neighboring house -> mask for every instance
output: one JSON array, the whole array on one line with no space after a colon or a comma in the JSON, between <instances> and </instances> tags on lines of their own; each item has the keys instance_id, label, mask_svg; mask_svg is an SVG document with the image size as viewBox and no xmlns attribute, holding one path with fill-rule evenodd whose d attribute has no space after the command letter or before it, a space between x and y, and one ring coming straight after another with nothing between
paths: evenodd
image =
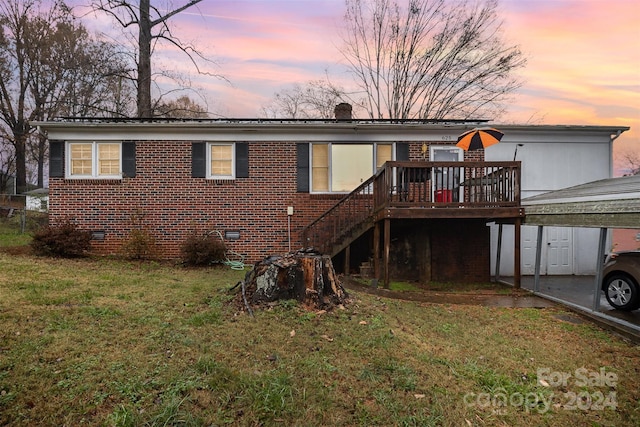
<instances>
[{"instance_id":1,"label":"neighboring house","mask_svg":"<svg viewBox=\"0 0 640 427\"><path fill-rule=\"evenodd\" d=\"M9 174L3 171L0 171L0 216L12 215L17 210L24 209L24 197L16 195L16 185L15 176Z\"/></svg>"},{"instance_id":2,"label":"neighboring house","mask_svg":"<svg viewBox=\"0 0 640 427\"><path fill-rule=\"evenodd\" d=\"M13 213L15 209L21 210L24 209L42 212L48 211L48 189L37 189L35 185L31 184L27 184L27 188L31 190L21 194L16 194L16 183L15 176L0 173L0 208Z\"/></svg>"},{"instance_id":3,"label":"neighboring house","mask_svg":"<svg viewBox=\"0 0 640 427\"><path fill-rule=\"evenodd\" d=\"M351 271L372 257L375 263L384 260L377 275L441 281L459 279L480 281L489 279L491 235L487 224L495 221L519 225L523 213L519 206L522 173L522 188L535 188L535 178L566 145L594 153L567 157L558 163L566 172L554 171L557 189L581 179L582 161L603 156L604 161L590 161L586 167L609 177L612 135L629 128L566 126L497 126L506 133L502 143L483 151L464 152L455 146L458 134L484 123L445 121L291 120L97 120L37 122L50 139L50 221L54 224L69 218L97 236L92 246L97 253L116 253L133 228L144 227L154 235L164 257L178 257L181 245L192 232L221 231L229 248L253 262L266 256L313 245L330 251L340 270ZM525 156L535 143L545 145L549 158ZM513 247L503 243L503 261L516 260ZM524 165L511 161L516 143L525 143L517 155ZM367 208L369 213L356 221ZM322 215L322 220L307 228Z\"/></svg>"},{"instance_id":4,"label":"neighboring house","mask_svg":"<svg viewBox=\"0 0 640 427\"><path fill-rule=\"evenodd\" d=\"M16 195L16 183L15 176L4 172L0 170L0 194L11 195Z\"/></svg>"},{"instance_id":5,"label":"neighboring house","mask_svg":"<svg viewBox=\"0 0 640 427\"><path fill-rule=\"evenodd\" d=\"M26 197L26 209L30 211L43 212L48 212L49 197L49 193L48 189L41 188L33 190L24 193Z\"/></svg>"},{"instance_id":6,"label":"neighboring house","mask_svg":"<svg viewBox=\"0 0 640 427\"><path fill-rule=\"evenodd\" d=\"M613 251L619 251L640 250L640 231L636 229L614 229L612 235L612 244L610 249Z\"/></svg>"}]
</instances>

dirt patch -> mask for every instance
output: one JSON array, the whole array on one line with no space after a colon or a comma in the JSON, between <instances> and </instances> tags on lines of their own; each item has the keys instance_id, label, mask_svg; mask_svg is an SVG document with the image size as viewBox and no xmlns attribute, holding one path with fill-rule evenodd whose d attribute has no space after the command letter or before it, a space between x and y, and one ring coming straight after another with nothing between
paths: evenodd
<instances>
[{"instance_id":1,"label":"dirt patch","mask_svg":"<svg viewBox=\"0 0 640 427\"><path fill-rule=\"evenodd\" d=\"M587 322L583 319L574 315L567 313L562 313L564 314L559 314L555 316L558 319L562 321L574 324L583 324Z\"/></svg>"},{"instance_id":2,"label":"dirt patch","mask_svg":"<svg viewBox=\"0 0 640 427\"><path fill-rule=\"evenodd\" d=\"M348 289L388 298L411 301L444 304L456 304L479 305L497 307L530 308L543 308L554 307L555 303L533 295L525 290L521 290L513 289L507 294L500 290L491 290L485 289L476 291L462 292L446 292L423 290L425 291L394 291L365 285L348 277L342 277L341 279L344 286Z\"/></svg>"},{"instance_id":3,"label":"dirt patch","mask_svg":"<svg viewBox=\"0 0 640 427\"><path fill-rule=\"evenodd\" d=\"M1 253L5 253L11 255L31 255L32 253L31 248L32 247L23 245L21 246L12 246L0 247L0 251Z\"/></svg>"}]
</instances>

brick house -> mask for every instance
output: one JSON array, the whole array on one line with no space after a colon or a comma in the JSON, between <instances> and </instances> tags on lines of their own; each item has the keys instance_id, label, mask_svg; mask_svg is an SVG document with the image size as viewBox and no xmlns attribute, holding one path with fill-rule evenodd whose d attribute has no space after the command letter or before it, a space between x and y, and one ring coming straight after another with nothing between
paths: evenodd
<instances>
[{"instance_id":1,"label":"brick house","mask_svg":"<svg viewBox=\"0 0 640 427\"><path fill-rule=\"evenodd\" d=\"M430 121L362 121L345 119L335 120L139 120L88 119L37 123L50 140L49 191L50 223L55 224L69 218L95 235L91 250L99 254L115 254L134 228L146 228L155 238L163 258L178 258L180 246L192 232L220 231L229 249L244 255L247 262L312 245L332 254L339 270L354 271L364 262L373 260L378 277L385 278L449 281L454 280L483 281L490 279L490 220L519 225L523 214L520 205L520 162L484 162L484 151L464 152L454 146L458 135L482 122Z\"/></svg>"}]
</instances>

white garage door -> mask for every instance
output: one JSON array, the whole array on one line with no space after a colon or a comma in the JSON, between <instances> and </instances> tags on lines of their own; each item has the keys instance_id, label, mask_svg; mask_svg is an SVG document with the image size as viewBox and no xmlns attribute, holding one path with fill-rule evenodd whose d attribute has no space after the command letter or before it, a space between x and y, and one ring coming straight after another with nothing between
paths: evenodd
<instances>
[{"instance_id":1,"label":"white garage door","mask_svg":"<svg viewBox=\"0 0 640 427\"><path fill-rule=\"evenodd\" d=\"M573 229L569 227L544 227L543 230L541 254L541 274L558 275L569 275L574 273ZM535 273L535 263L537 232L537 227L529 226L523 226L522 231L522 274L531 275Z\"/></svg>"}]
</instances>

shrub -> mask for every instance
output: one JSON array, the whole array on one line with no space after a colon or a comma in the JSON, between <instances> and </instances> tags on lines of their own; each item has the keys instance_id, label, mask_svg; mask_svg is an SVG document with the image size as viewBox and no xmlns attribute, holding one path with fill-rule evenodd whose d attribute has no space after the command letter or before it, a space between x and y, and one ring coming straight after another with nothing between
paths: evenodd
<instances>
[{"instance_id":1,"label":"shrub","mask_svg":"<svg viewBox=\"0 0 640 427\"><path fill-rule=\"evenodd\" d=\"M193 266L204 265L209 265L217 262L221 262L225 260L226 247L223 241L218 238L211 235L199 235L195 233L188 237L181 247L181 256L184 264Z\"/></svg>"},{"instance_id":2,"label":"shrub","mask_svg":"<svg viewBox=\"0 0 640 427\"><path fill-rule=\"evenodd\" d=\"M34 233L30 246L35 254L45 256L56 256L68 258L84 256L90 247L91 232L85 230L81 230L74 224L68 220L59 225L48 225L41 228Z\"/></svg>"},{"instance_id":3,"label":"shrub","mask_svg":"<svg viewBox=\"0 0 640 427\"><path fill-rule=\"evenodd\" d=\"M124 242L121 248L121 250L125 257L138 260L143 259L152 259L156 257L157 250L155 237L146 229L134 229L130 231L128 238Z\"/></svg>"}]
</instances>

